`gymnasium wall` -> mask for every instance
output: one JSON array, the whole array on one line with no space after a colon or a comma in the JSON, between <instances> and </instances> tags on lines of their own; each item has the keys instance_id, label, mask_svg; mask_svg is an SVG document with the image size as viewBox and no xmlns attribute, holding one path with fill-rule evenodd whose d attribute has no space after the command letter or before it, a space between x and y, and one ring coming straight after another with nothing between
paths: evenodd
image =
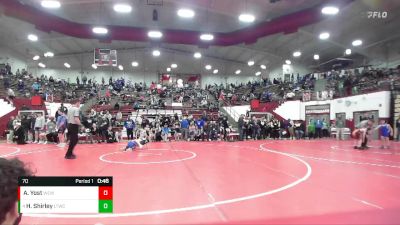
<instances>
[{"instance_id":1,"label":"gymnasium wall","mask_svg":"<svg viewBox=\"0 0 400 225\"><path fill-rule=\"evenodd\" d=\"M77 75L81 81L84 73L89 81L89 79L94 79L98 82L101 82L103 76L107 84L110 77L113 77L115 79L122 77L126 79L132 80L132 81L137 83L144 82L148 84L152 82L158 80L158 75L153 72L145 72L141 71L135 72L114 71L105 69L91 70L83 70L83 71L71 69L67 70L68 69L54 69L46 68L42 69L38 68L30 68L29 70L34 72L34 74L39 76L42 74L49 76L53 76L54 78L67 79L72 83L76 83L76 79Z\"/></svg>"},{"instance_id":2,"label":"gymnasium wall","mask_svg":"<svg viewBox=\"0 0 400 225\"><path fill-rule=\"evenodd\" d=\"M9 63L11 67L13 73L15 73L17 69L27 68L26 59L26 57L20 55L12 51L4 46L1 46L0 49L0 64L4 64Z\"/></svg>"},{"instance_id":3,"label":"gymnasium wall","mask_svg":"<svg viewBox=\"0 0 400 225\"><path fill-rule=\"evenodd\" d=\"M125 79L129 79L136 82L144 82L148 84L159 79L157 73L153 72L148 72L140 71L136 72L128 71L128 72L112 70L103 69L99 69L95 70L83 70L83 72L87 77L89 79L94 79L100 82L103 76L108 83L109 77L117 78L124 77ZM253 76L248 76L243 74L237 75L208 74L202 74L202 88L209 84L217 84L236 83L234 84L246 83L249 81L261 80L261 77ZM75 83L77 75L81 79L81 70L65 69L56 69L44 68L44 69L33 67L28 69L33 72L33 74L40 76L42 74L49 76L51 75L55 78L66 79L70 79L70 82Z\"/></svg>"},{"instance_id":4,"label":"gymnasium wall","mask_svg":"<svg viewBox=\"0 0 400 225\"><path fill-rule=\"evenodd\" d=\"M261 80L261 76L256 77L258 76L251 75L253 76L243 74L235 75L228 75L214 74L211 74L207 75L202 75L202 86L204 87L209 84L213 85L214 84L218 84L235 83L233 84L247 83L250 81L259 81Z\"/></svg>"},{"instance_id":5,"label":"gymnasium wall","mask_svg":"<svg viewBox=\"0 0 400 225\"><path fill-rule=\"evenodd\" d=\"M330 100L324 101L312 101L308 102L294 101L288 101L284 103L274 111L281 116L286 119L298 120L300 119L305 120L305 106L310 105L317 105L330 104L330 115L331 119L335 118L335 114L345 112L346 114L346 119L353 119L353 112L362 111L378 110L380 118L390 118L390 91L384 91L368 94L358 95L349 97Z\"/></svg>"},{"instance_id":6,"label":"gymnasium wall","mask_svg":"<svg viewBox=\"0 0 400 225\"><path fill-rule=\"evenodd\" d=\"M285 65L285 69L288 69L285 73L294 74L295 78L296 78L298 72L300 75L300 76L311 73L313 71L305 67L294 62L293 61L291 65ZM282 80L284 80L284 72L283 65L279 65L275 67L268 71L269 77L272 81L275 78L282 78Z\"/></svg>"}]
</instances>

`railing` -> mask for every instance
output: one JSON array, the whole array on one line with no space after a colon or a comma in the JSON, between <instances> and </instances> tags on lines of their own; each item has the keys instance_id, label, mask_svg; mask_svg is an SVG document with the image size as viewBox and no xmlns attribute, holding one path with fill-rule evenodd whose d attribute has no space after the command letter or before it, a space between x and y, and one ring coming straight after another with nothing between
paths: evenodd
<instances>
[{"instance_id":1,"label":"railing","mask_svg":"<svg viewBox=\"0 0 400 225\"><path fill-rule=\"evenodd\" d=\"M227 102L226 102L228 106L225 106L225 111L231 116L233 120L237 122L239 120L240 116L239 112L238 114L234 109L233 111L233 107L229 102L228 100Z\"/></svg>"}]
</instances>

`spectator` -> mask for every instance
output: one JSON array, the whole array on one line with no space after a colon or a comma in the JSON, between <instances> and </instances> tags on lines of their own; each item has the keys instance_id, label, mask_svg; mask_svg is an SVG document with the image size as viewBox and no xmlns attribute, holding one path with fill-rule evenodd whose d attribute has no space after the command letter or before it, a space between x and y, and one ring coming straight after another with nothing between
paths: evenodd
<instances>
[{"instance_id":1,"label":"spectator","mask_svg":"<svg viewBox=\"0 0 400 225\"><path fill-rule=\"evenodd\" d=\"M21 110L30 110L30 108L25 104L23 104L21 108Z\"/></svg>"},{"instance_id":2,"label":"spectator","mask_svg":"<svg viewBox=\"0 0 400 225\"><path fill-rule=\"evenodd\" d=\"M59 115L57 119L56 124L58 136L58 143L59 141L58 147L65 147L66 143L65 142L65 131L67 128L68 123L67 118L65 113L59 109L58 111L58 115Z\"/></svg>"},{"instance_id":3,"label":"spectator","mask_svg":"<svg viewBox=\"0 0 400 225\"><path fill-rule=\"evenodd\" d=\"M117 133L113 131L111 126L110 125L107 129L106 134L107 139L107 143L113 143L117 142L116 134Z\"/></svg>"},{"instance_id":4,"label":"spectator","mask_svg":"<svg viewBox=\"0 0 400 225\"><path fill-rule=\"evenodd\" d=\"M201 118L199 118L196 122L196 127L197 125L198 132L201 137L202 141L204 141L204 131L205 121Z\"/></svg>"},{"instance_id":5,"label":"spectator","mask_svg":"<svg viewBox=\"0 0 400 225\"><path fill-rule=\"evenodd\" d=\"M302 139L304 135L304 125L303 121L299 120L301 121L298 121L298 122L294 124L295 133L296 137L297 140Z\"/></svg>"},{"instance_id":6,"label":"spectator","mask_svg":"<svg viewBox=\"0 0 400 225\"><path fill-rule=\"evenodd\" d=\"M315 123L315 137L321 138L324 136L322 135L323 121L321 119L317 119Z\"/></svg>"},{"instance_id":7,"label":"spectator","mask_svg":"<svg viewBox=\"0 0 400 225\"><path fill-rule=\"evenodd\" d=\"M38 94L41 86L39 82L37 81L35 81L32 85L32 89L34 94Z\"/></svg>"},{"instance_id":8,"label":"spectator","mask_svg":"<svg viewBox=\"0 0 400 225\"><path fill-rule=\"evenodd\" d=\"M20 122L17 122L15 125L15 130L13 140L14 141L19 145L23 144L27 144L25 140L26 139L25 137L25 133L22 127Z\"/></svg>"},{"instance_id":9,"label":"spectator","mask_svg":"<svg viewBox=\"0 0 400 225\"><path fill-rule=\"evenodd\" d=\"M85 86L86 86L87 80L87 76L84 74L82 78L82 81Z\"/></svg>"},{"instance_id":10,"label":"spectator","mask_svg":"<svg viewBox=\"0 0 400 225\"><path fill-rule=\"evenodd\" d=\"M15 98L15 92L10 88L8 88L7 93L9 99L12 100Z\"/></svg>"},{"instance_id":11,"label":"spectator","mask_svg":"<svg viewBox=\"0 0 400 225\"><path fill-rule=\"evenodd\" d=\"M10 119L7 124L7 130L8 134L7 137L7 141L8 143L12 143L13 142L14 134L15 118L14 116L11 116Z\"/></svg>"},{"instance_id":12,"label":"spectator","mask_svg":"<svg viewBox=\"0 0 400 225\"><path fill-rule=\"evenodd\" d=\"M323 118L322 123L322 136L325 137L329 137L329 132L330 126L329 128L329 123L326 122L325 118Z\"/></svg>"},{"instance_id":13,"label":"spectator","mask_svg":"<svg viewBox=\"0 0 400 225\"><path fill-rule=\"evenodd\" d=\"M294 122L292 120L288 119L287 125L289 133L289 138L291 139L295 139L295 133Z\"/></svg>"},{"instance_id":14,"label":"spectator","mask_svg":"<svg viewBox=\"0 0 400 225\"><path fill-rule=\"evenodd\" d=\"M127 118L125 122L124 121L124 126L126 129L127 136L128 140L132 140L136 138L133 137L133 133L135 128L135 124L133 120L128 117Z\"/></svg>"},{"instance_id":15,"label":"spectator","mask_svg":"<svg viewBox=\"0 0 400 225\"><path fill-rule=\"evenodd\" d=\"M400 115L396 121L397 135L397 141L400 141Z\"/></svg>"},{"instance_id":16,"label":"spectator","mask_svg":"<svg viewBox=\"0 0 400 225\"><path fill-rule=\"evenodd\" d=\"M21 126L24 132L25 141L28 141L28 137L30 125L30 122L31 124L30 119L27 115L23 115L22 118L21 122Z\"/></svg>"},{"instance_id":17,"label":"spectator","mask_svg":"<svg viewBox=\"0 0 400 225\"><path fill-rule=\"evenodd\" d=\"M34 126L35 134L35 140L37 140L33 143L40 143L39 138L40 133L44 130L45 125L45 121L44 116L40 113L38 113L36 118Z\"/></svg>"},{"instance_id":18,"label":"spectator","mask_svg":"<svg viewBox=\"0 0 400 225\"><path fill-rule=\"evenodd\" d=\"M31 140L28 141L34 142L36 141L35 138L35 126L36 118L36 114L32 113L30 123L30 129L29 127L30 132Z\"/></svg>"},{"instance_id":19,"label":"spectator","mask_svg":"<svg viewBox=\"0 0 400 225\"><path fill-rule=\"evenodd\" d=\"M67 106L66 108L62 102L58 110L64 113L65 114L67 114L68 111Z\"/></svg>"},{"instance_id":20,"label":"spectator","mask_svg":"<svg viewBox=\"0 0 400 225\"><path fill-rule=\"evenodd\" d=\"M162 133L161 133L163 141L166 142L168 142L168 138L170 134L171 130L170 129L167 125L166 123L162 129Z\"/></svg>"},{"instance_id":21,"label":"spectator","mask_svg":"<svg viewBox=\"0 0 400 225\"><path fill-rule=\"evenodd\" d=\"M18 82L17 87L19 92L22 93L24 92L25 86L24 81L20 79Z\"/></svg>"},{"instance_id":22,"label":"spectator","mask_svg":"<svg viewBox=\"0 0 400 225\"><path fill-rule=\"evenodd\" d=\"M189 121L187 120L187 116L184 116L183 120L181 122L181 127L183 135L183 137L185 140L189 140Z\"/></svg>"},{"instance_id":23,"label":"spectator","mask_svg":"<svg viewBox=\"0 0 400 225\"><path fill-rule=\"evenodd\" d=\"M120 106L118 102L116 102L114 106L114 110L120 110Z\"/></svg>"},{"instance_id":24,"label":"spectator","mask_svg":"<svg viewBox=\"0 0 400 225\"><path fill-rule=\"evenodd\" d=\"M308 138L311 139L311 138L315 138L315 124L313 120L311 119L310 119L307 129L308 134Z\"/></svg>"},{"instance_id":25,"label":"spectator","mask_svg":"<svg viewBox=\"0 0 400 225\"><path fill-rule=\"evenodd\" d=\"M47 144L49 142L54 143L58 143L58 135L56 131L56 127L57 127L55 122L54 121L54 117L50 117L49 120L46 125L46 135L47 141L44 143Z\"/></svg>"}]
</instances>

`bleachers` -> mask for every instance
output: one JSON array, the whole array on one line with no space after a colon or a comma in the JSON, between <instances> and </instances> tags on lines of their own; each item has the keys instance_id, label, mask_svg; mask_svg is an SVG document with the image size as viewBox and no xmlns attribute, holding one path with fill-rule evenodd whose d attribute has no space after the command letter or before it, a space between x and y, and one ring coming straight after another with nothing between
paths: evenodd
<instances>
[{"instance_id":1,"label":"bleachers","mask_svg":"<svg viewBox=\"0 0 400 225\"><path fill-rule=\"evenodd\" d=\"M11 116L15 116L18 115L18 111L20 110L23 105L25 105L31 109L32 110L42 110L46 111L46 107L44 104L39 106L33 106L31 103L31 99L27 98L17 98L13 100L14 108L15 109L6 114L0 117L0 136L4 136L4 132L6 129L6 125L9 120Z\"/></svg>"}]
</instances>

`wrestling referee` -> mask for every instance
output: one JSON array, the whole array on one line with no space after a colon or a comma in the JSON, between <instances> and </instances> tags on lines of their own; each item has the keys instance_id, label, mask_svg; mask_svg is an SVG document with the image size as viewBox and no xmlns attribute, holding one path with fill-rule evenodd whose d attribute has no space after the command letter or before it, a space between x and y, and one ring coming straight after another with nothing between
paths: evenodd
<instances>
[{"instance_id":1,"label":"wrestling referee","mask_svg":"<svg viewBox=\"0 0 400 225\"><path fill-rule=\"evenodd\" d=\"M67 130L68 128L68 132L69 142L68 151L66 152L65 159L75 159L76 157L77 156L73 154L73 151L78 142L78 138L79 126L81 125L80 118L80 110L79 112L80 104L80 100L79 100L72 105L71 106L68 110L67 117L68 125Z\"/></svg>"}]
</instances>

